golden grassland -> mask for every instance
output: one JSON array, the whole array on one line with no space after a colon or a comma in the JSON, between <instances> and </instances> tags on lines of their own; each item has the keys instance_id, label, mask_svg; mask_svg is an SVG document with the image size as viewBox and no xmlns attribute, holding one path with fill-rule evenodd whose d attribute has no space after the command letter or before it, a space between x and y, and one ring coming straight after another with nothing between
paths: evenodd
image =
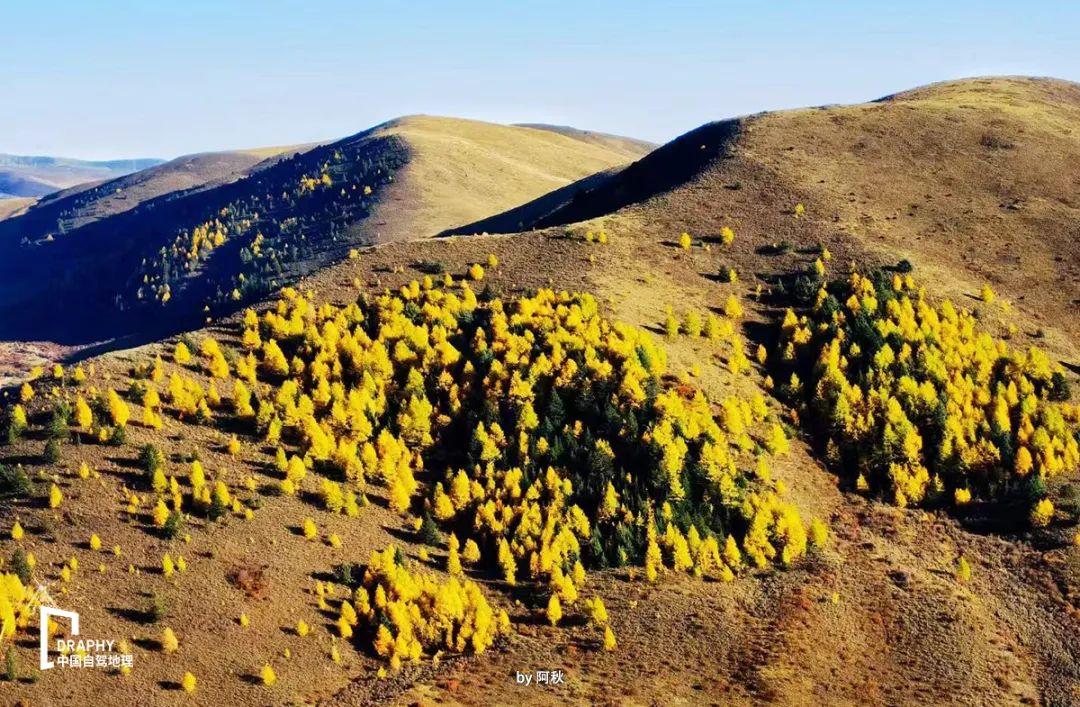
<instances>
[{"instance_id":1,"label":"golden grassland","mask_svg":"<svg viewBox=\"0 0 1080 707\"><path fill-rule=\"evenodd\" d=\"M11 695L32 701L42 694L82 700L106 693L161 703L678 701L871 702L1066 702L1076 694L1080 549L1077 545L1075 378L1069 322L1046 308L1038 321L1013 279L974 278L960 296L913 241L899 254L834 227L831 202L736 153L687 185L590 222L506 236L458 237L364 249L254 308L186 336L48 371L5 404L19 430L0 463L23 471L32 491L13 502L3 541L4 570L47 582L61 605L78 605L95 632L124 639L137 660L129 675L95 671L75 684L55 671L33 675L34 643L19 627L29 598L5 579L17 672ZM565 669L567 684L546 691L515 686L515 670ZM894 269L902 256L915 263L911 275Z\"/></svg>"}]
</instances>

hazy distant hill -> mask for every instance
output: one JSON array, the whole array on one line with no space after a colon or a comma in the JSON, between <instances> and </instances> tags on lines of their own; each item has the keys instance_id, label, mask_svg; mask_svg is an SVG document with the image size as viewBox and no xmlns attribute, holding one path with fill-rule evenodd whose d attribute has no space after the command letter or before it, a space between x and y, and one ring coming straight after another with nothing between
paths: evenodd
<instances>
[{"instance_id":1,"label":"hazy distant hill","mask_svg":"<svg viewBox=\"0 0 1080 707\"><path fill-rule=\"evenodd\" d=\"M88 161L58 157L42 156L21 156L0 153L0 197L38 197L82 183L110 179L148 168L161 163L160 159L146 158L100 161Z\"/></svg>"}]
</instances>

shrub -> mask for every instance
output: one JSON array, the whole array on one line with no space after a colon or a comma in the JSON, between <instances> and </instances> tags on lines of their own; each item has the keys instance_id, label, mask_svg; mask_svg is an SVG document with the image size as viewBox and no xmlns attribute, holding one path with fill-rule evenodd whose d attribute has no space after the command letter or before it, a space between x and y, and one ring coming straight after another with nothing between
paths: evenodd
<instances>
[{"instance_id":1,"label":"shrub","mask_svg":"<svg viewBox=\"0 0 1080 707\"><path fill-rule=\"evenodd\" d=\"M33 494L33 485L21 464L7 466L0 464L0 497L9 497L24 498Z\"/></svg>"},{"instance_id":2,"label":"shrub","mask_svg":"<svg viewBox=\"0 0 1080 707\"><path fill-rule=\"evenodd\" d=\"M343 563L335 567L334 572L334 578L336 582L344 586L352 588L356 586L362 573L362 567L353 563Z\"/></svg>"},{"instance_id":3,"label":"shrub","mask_svg":"<svg viewBox=\"0 0 1080 707\"><path fill-rule=\"evenodd\" d=\"M145 615L150 623L158 623L168 618L169 612L167 600L163 595L155 591L150 594Z\"/></svg>"},{"instance_id":4,"label":"shrub","mask_svg":"<svg viewBox=\"0 0 1080 707\"><path fill-rule=\"evenodd\" d=\"M970 581L972 574L971 566L965 557L961 556L958 559L955 572L957 578L962 584Z\"/></svg>"},{"instance_id":5,"label":"shrub","mask_svg":"<svg viewBox=\"0 0 1080 707\"><path fill-rule=\"evenodd\" d=\"M1054 507L1052 502L1048 499L1044 498L1036 503L1032 509L1029 518L1032 526L1039 528L1046 527L1054 517Z\"/></svg>"},{"instance_id":6,"label":"shrub","mask_svg":"<svg viewBox=\"0 0 1080 707\"><path fill-rule=\"evenodd\" d=\"M43 451L43 458L46 463L55 464L59 462L61 458L61 447L60 442L54 438L48 440L45 445Z\"/></svg>"},{"instance_id":7,"label":"shrub","mask_svg":"<svg viewBox=\"0 0 1080 707\"><path fill-rule=\"evenodd\" d=\"M147 444L142 449L140 453L139 460L140 464L146 473L148 478L152 479L155 472L164 469L166 460L165 456L161 450L152 444Z\"/></svg>"},{"instance_id":8,"label":"shrub","mask_svg":"<svg viewBox=\"0 0 1080 707\"><path fill-rule=\"evenodd\" d=\"M69 432L70 408L65 404L60 404L52 412L46 431L49 437L56 439L62 439L68 436Z\"/></svg>"},{"instance_id":9,"label":"shrub","mask_svg":"<svg viewBox=\"0 0 1080 707\"><path fill-rule=\"evenodd\" d=\"M804 274L797 277L794 283L792 294L797 302L804 305L812 303L821 285L821 280L812 274Z\"/></svg>"},{"instance_id":10,"label":"shrub","mask_svg":"<svg viewBox=\"0 0 1080 707\"><path fill-rule=\"evenodd\" d=\"M437 525L430 513L425 513L419 531L419 538L421 542L427 545L436 547L441 545L442 539Z\"/></svg>"},{"instance_id":11,"label":"shrub","mask_svg":"<svg viewBox=\"0 0 1080 707\"><path fill-rule=\"evenodd\" d=\"M127 440L127 435L126 426L115 426L110 433L107 442L109 446L123 446Z\"/></svg>"},{"instance_id":12,"label":"shrub","mask_svg":"<svg viewBox=\"0 0 1080 707\"><path fill-rule=\"evenodd\" d=\"M440 261L427 260L417 261L415 266L419 271L429 275L443 275L446 271L446 266Z\"/></svg>"},{"instance_id":13,"label":"shrub","mask_svg":"<svg viewBox=\"0 0 1080 707\"><path fill-rule=\"evenodd\" d=\"M184 516L179 511L173 510L169 514L162 528L162 531L165 537L171 539L177 537L183 529L184 523Z\"/></svg>"},{"instance_id":14,"label":"shrub","mask_svg":"<svg viewBox=\"0 0 1080 707\"><path fill-rule=\"evenodd\" d=\"M28 586L31 582L31 577L32 569L26 553L22 548L16 548L11 558L10 565L11 572L15 574L23 584Z\"/></svg>"},{"instance_id":15,"label":"shrub","mask_svg":"<svg viewBox=\"0 0 1080 707\"><path fill-rule=\"evenodd\" d=\"M1068 381L1063 371L1055 371L1052 375L1051 379L1049 397L1050 400L1062 402L1067 401L1071 398L1071 389Z\"/></svg>"}]
</instances>

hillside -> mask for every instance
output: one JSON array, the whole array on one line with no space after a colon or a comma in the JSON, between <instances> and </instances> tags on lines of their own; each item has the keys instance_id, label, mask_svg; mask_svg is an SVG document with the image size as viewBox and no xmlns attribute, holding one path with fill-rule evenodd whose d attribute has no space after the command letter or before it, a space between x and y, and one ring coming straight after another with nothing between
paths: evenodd
<instances>
[{"instance_id":1,"label":"hillside","mask_svg":"<svg viewBox=\"0 0 1080 707\"><path fill-rule=\"evenodd\" d=\"M500 195L491 184L420 154L452 149L492 172L524 155L480 138L454 139L427 123L382 126L340 149L327 172L336 190L374 138L400 139L392 180L375 183L365 227L374 246L297 276L296 287L181 336L81 361L8 392L0 432L10 431L17 397L28 420L0 449L0 464L26 472L1 476L10 491L0 507L0 556L47 585L61 607L79 607L85 634L125 640L136 661L131 672L87 670L71 681L59 670L38 673L34 625L16 634L17 680L2 687L13 700L182 704L1074 704L1080 692L1080 407L1075 313L1068 298L1076 245L1061 237L1076 221L1070 195L1074 86L1060 82L994 78L939 85L863 105L769 114L705 125L628 166L554 178L562 189L507 211L538 226L521 232L411 239L378 213L409 219L420 237L451 229L472 207L444 220L406 201L410 165L437 177ZM1053 263L1041 276L1064 293L1021 290L1024 274L994 264L1005 233L1018 242L1023 265ZM972 199L959 208L933 207L959 257L938 246L919 213L941 199ZM1040 218L1030 223L989 196L1004 178ZM940 485L911 483L899 497L892 487L923 463ZM562 684L518 685L515 674L562 670ZM33 552L35 568L15 562L15 551ZM920 206L898 214L891 209L908 197ZM284 201L259 224L287 213ZM1004 136L981 140L987 124Z\"/></svg>"},{"instance_id":2,"label":"hillside","mask_svg":"<svg viewBox=\"0 0 1080 707\"><path fill-rule=\"evenodd\" d=\"M628 158L644 154L656 148L656 144L647 141L606 133L576 128L570 126L539 123L520 123L515 126L550 131L580 140L597 144L618 151L624 152Z\"/></svg>"},{"instance_id":3,"label":"hillside","mask_svg":"<svg viewBox=\"0 0 1080 707\"><path fill-rule=\"evenodd\" d=\"M375 132L379 135L392 135L405 141L410 149L409 167L398 176L377 214L380 225L385 224L373 242L430 237L440 232L519 205L595 173L632 161L650 150L650 144L617 136L598 143L587 130L569 134L518 126L501 126L475 121L425 116L413 116L389 122Z\"/></svg>"},{"instance_id":4,"label":"hillside","mask_svg":"<svg viewBox=\"0 0 1080 707\"><path fill-rule=\"evenodd\" d=\"M83 183L110 179L161 164L162 160L146 158L102 161L89 161L55 157L37 156L20 156L0 153L0 197L40 197L68 187Z\"/></svg>"},{"instance_id":5,"label":"hillside","mask_svg":"<svg viewBox=\"0 0 1080 707\"><path fill-rule=\"evenodd\" d=\"M419 238L511 207L591 173L623 163L638 146L609 147L545 131L442 118L416 117L395 120L359 134L284 157L251 162L264 155L233 153L190 157L111 183L57 196L0 225L0 337L10 340L44 339L82 345L147 330L174 331L203 321L202 307L225 312L296 277L345 256L350 248L404 238Z\"/></svg>"},{"instance_id":6,"label":"hillside","mask_svg":"<svg viewBox=\"0 0 1080 707\"><path fill-rule=\"evenodd\" d=\"M207 153L185 156L110 180L78 185L52 193L40 199L16 220L6 224L0 232L0 238L34 242L63 235L98 220L132 209L142 203L168 194L195 189L206 189L240 178L261 162L282 154L303 151L307 147L299 146L229 152Z\"/></svg>"},{"instance_id":7,"label":"hillside","mask_svg":"<svg viewBox=\"0 0 1080 707\"><path fill-rule=\"evenodd\" d=\"M5 198L0 201L0 221L11 216L20 214L35 203L37 199L31 198Z\"/></svg>"},{"instance_id":8,"label":"hillside","mask_svg":"<svg viewBox=\"0 0 1080 707\"><path fill-rule=\"evenodd\" d=\"M703 126L664 146L634 164L590 185L555 208L541 200L521 208L542 214L523 227L545 227L599 218L642 228L712 235L724 224L779 242L785 238L798 247L801 231L813 230L824 242L894 261L906 258L941 283L950 296L971 298L985 281L1010 298L1029 319L1030 332L1041 331L1052 347L1075 363L1080 354L1080 200L1080 85L1051 79L993 78L942 83L891 96L871 103L770 113ZM512 232L520 218L499 215L456 232ZM805 205L807 218L797 231L788 213L794 204L774 204L772 193L786 189Z\"/></svg>"}]
</instances>

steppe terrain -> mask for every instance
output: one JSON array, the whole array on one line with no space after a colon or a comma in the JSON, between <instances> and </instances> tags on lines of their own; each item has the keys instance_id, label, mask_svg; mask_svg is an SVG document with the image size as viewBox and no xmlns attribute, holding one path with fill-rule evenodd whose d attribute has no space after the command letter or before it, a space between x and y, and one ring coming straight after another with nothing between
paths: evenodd
<instances>
[{"instance_id":1,"label":"steppe terrain","mask_svg":"<svg viewBox=\"0 0 1080 707\"><path fill-rule=\"evenodd\" d=\"M821 264L830 279L847 280L853 271L913 277L931 302L951 301L1012 352L1040 347L1072 395L1053 404L1076 410L1080 362L1080 85L1050 79L986 78L932 85L865 104L769 113L704 125L655 150L637 141L549 126L509 127L425 116L399 119L339 142L216 165L197 179L148 189L122 207L111 194L89 207L73 231L18 251L20 273L0 263L0 307L15 313L57 294L38 312L0 327L11 348L38 339L77 347L114 339L139 345L66 361L57 381L48 365L30 386L28 429L0 450L0 465L25 468L35 490L0 500L0 554L9 572L17 549L34 553L33 581L45 584L58 606L79 610L85 634L127 640L135 657L132 672L37 670L36 623L13 636L17 679L0 683L4 704L283 704L1077 704L1080 700L1080 484L1075 466L1047 476L1044 491L1055 509L1047 523L1035 523L1006 496L902 508L885 494L860 492L847 471L827 462L811 405L786 393L781 324L788 308L813 314L790 283ZM320 480L353 481L315 461L296 495L281 492L276 450L304 457L312 432L287 431L277 444L231 409L235 381L218 377L223 402L206 421L163 404L160 427L143 424L146 386L165 393L174 374L210 390L212 354L198 353L206 337L216 341L237 380L253 309L263 338L254 358L267 361L268 312L286 312L276 293L288 283L310 303L375 311L383 293L415 320L425 315L407 289L427 277L433 290L477 294L483 314L467 318L496 341L491 302L531 297L543 288L592 294L603 318L646 331L668 360L657 387L689 402L699 390L719 420L728 399L761 397L766 407L737 458L736 482L792 505L806 523L819 518L829 535L792 561L742 566L733 578L670 568L650 583L640 561L588 569L556 627L549 619L549 578L521 560L515 587L506 581L480 527L458 518L427 533L441 476L460 449L430 447L406 512L395 511L394 483L374 474L356 489L370 500L355 517L323 508ZM446 582L450 531L481 542L484 560L463 570L512 626L481 653L454 650L391 670L361 623L352 639L340 638L338 602L361 581L337 568L368 563L372 552L396 545L409 568ZM222 243L173 280L170 299L132 303L105 319L92 316L138 289L141 261L219 211L234 218ZM188 519L172 538L152 520L156 499L139 456L148 444L164 452L165 473L178 478ZM272 233L285 244L309 243L256 289L237 284L257 277L244 250L258 234L291 215L301 225ZM123 426L107 403L95 407L93 429L106 437L125 426L122 443L100 442L74 422L53 435L57 401L102 397L118 392L133 411ZM215 519L188 495L192 459L242 503ZM259 377L251 389L268 401L284 376L314 382L310 346L332 334L302 329L296 351L304 370ZM712 337L666 331L692 313L733 324L731 334ZM46 200L0 222L0 259L36 211L51 208ZM617 646L608 651L584 603L602 597ZM516 674L563 670L564 684L522 686ZM24 391L14 384L4 392L5 422ZM775 425L790 437L790 449L778 451L768 436ZM165 576L165 555L185 557L186 569ZM740 347L767 354L736 371ZM76 337L56 336L74 316L84 320ZM326 174L326 187L296 188L296 181ZM626 465L619 477L640 484L645 471ZM750 471L756 459L768 459L768 483ZM180 640L174 653L162 650L165 626ZM48 439L61 439L59 459L44 460ZM420 379L433 400L447 382ZM391 401L410 385L400 377L387 388ZM372 339L394 328L363 320ZM175 360L178 341L192 349L191 363ZM326 608L316 586L338 586ZM199 680L194 692L182 689L186 671ZM277 684L265 685L264 664L273 666ZM738 520L728 538L750 532ZM64 499L50 508L53 484ZM123 257L107 255L115 238ZM21 290L27 271L39 281ZM305 518L318 529L306 539Z\"/></svg>"}]
</instances>

